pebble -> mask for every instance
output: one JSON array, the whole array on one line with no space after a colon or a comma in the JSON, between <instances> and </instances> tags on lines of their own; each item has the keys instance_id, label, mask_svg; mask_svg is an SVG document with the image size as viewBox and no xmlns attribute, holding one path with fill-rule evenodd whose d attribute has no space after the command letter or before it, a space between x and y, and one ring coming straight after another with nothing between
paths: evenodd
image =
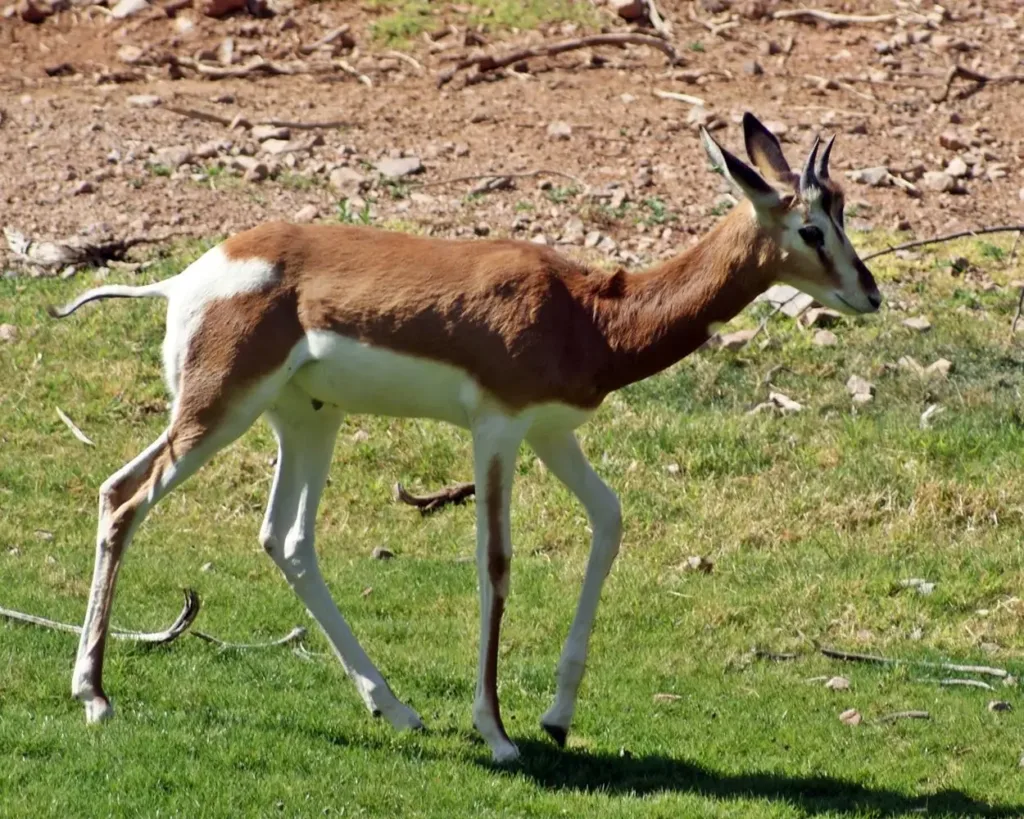
<instances>
[{"instance_id":1,"label":"pebble","mask_svg":"<svg viewBox=\"0 0 1024 819\"><path fill-rule=\"evenodd\" d=\"M392 158L386 158L377 162L375 166L377 171L383 176L387 178L396 179L410 175L419 173L424 170L422 163L419 157L411 156L412 157Z\"/></svg>"},{"instance_id":2,"label":"pebble","mask_svg":"<svg viewBox=\"0 0 1024 819\"><path fill-rule=\"evenodd\" d=\"M293 221L300 223L308 223L313 221L319 215L319 211L316 205L308 204L299 209L293 216Z\"/></svg>"},{"instance_id":3,"label":"pebble","mask_svg":"<svg viewBox=\"0 0 1024 819\"><path fill-rule=\"evenodd\" d=\"M162 101L159 96L151 94L130 95L126 101L130 107L141 108L153 108L160 105Z\"/></svg>"},{"instance_id":4,"label":"pebble","mask_svg":"<svg viewBox=\"0 0 1024 819\"><path fill-rule=\"evenodd\" d=\"M138 13L150 7L150 3L146 0L121 0L110 10L111 17L118 19L123 19Z\"/></svg>"},{"instance_id":5,"label":"pebble","mask_svg":"<svg viewBox=\"0 0 1024 819\"><path fill-rule=\"evenodd\" d=\"M395 556L393 552L386 548L381 546L379 546L374 548L371 555L374 560L387 560L391 559Z\"/></svg>"},{"instance_id":6,"label":"pebble","mask_svg":"<svg viewBox=\"0 0 1024 819\"><path fill-rule=\"evenodd\" d=\"M569 140L572 134L572 129L570 125L561 121L556 121L550 123L547 127L547 135L552 138L558 140Z\"/></svg>"},{"instance_id":7,"label":"pebble","mask_svg":"<svg viewBox=\"0 0 1024 819\"><path fill-rule=\"evenodd\" d=\"M813 337L812 342L817 346L835 346L838 342L837 336L829 330L822 329L817 331Z\"/></svg>"},{"instance_id":8,"label":"pebble","mask_svg":"<svg viewBox=\"0 0 1024 819\"><path fill-rule=\"evenodd\" d=\"M913 330L924 332L930 329L932 325L929 320L923 317L912 317L904 320L902 323L903 326Z\"/></svg>"},{"instance_id":9,"label":"pebble","mask_svg":"<svg viewBox=\"0 0 1024 819\"><path fill-rule=\"evenodd\" d=\"M946 192L950 191L954 188L955 182L954 178L948 173L941 171L930 171L925 173L921 180L924 187L929 190L936 192Z\"/></svg>"},{"instance_id":10,"label":"pebble","mask_svg":"<svg viewBox=\"0 0 1024 819\"><path fill-rule=\"evenodd\" d=\"M18 340L18 328L11 324L5 323L0 325L0 342L5 342L12 343Z\"/></svg>"}]
</instances>

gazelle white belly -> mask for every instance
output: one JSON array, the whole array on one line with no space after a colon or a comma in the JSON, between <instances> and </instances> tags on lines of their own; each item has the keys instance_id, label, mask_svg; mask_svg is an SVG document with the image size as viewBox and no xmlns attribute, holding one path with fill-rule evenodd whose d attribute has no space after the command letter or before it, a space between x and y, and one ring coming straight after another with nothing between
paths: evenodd
<instances>
[{"instance_id":1,"label":"gazelle white belly","mask_svg":"<svg viewBox=\"0 0 1024 819\"><path fill-rule=\"evenodd\" d=\"M346 413L428 418L444 421L466 428L486 410L495 409L507 413L498 400L484 389L466 372L450 365L369 345L329 331L310 331L302 343L309 349L303 357L308 361L297 370L292 381L312 398L337 407ZM591 411L559 404L544 404L527 408L516 414L529 428L546 427L571 430L590 418Z\"/></svg>"}]
</instances>

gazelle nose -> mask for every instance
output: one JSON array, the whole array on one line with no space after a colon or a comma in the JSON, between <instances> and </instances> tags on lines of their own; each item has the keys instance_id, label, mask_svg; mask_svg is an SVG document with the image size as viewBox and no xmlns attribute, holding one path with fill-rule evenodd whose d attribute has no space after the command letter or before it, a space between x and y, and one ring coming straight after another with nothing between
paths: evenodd
<instances>
[{"instance_id":1,"label":"gazelle nose","mask_svg":"<svg viewBox=\"0 0 1024 819\"><path fill-rule=\"evenodd\" d=\"M868 293L868 300L873 310L878 310L882 301L882 297L879 291L877 289Z\"/></svg>"}]
</instances>

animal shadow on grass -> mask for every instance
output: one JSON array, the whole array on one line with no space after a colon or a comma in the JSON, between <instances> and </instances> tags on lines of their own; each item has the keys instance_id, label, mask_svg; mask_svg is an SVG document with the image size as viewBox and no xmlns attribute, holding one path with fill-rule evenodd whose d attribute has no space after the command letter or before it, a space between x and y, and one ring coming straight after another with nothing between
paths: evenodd
<instances>
[{"instance_id":1,"label":"animal shadow on grass","mask_svg":"<svg viewBox=\"0 0 1024 819\"><path fill-rule=\"evenodd\" d=\"M1024 803L1015 805L988 805L958 790L945 790L921 796L911 796L892 790L871 787L827 776L792 777L772 772L732 773L718 772L695 763L662 755L631 757L591 751L559 750L546 742L522 738L517 741L522 755L518 763L507 770L507 775L524 775L546 789L634 796L673 792L690 793L717 800L761 799L787 803L809 814L861 812L883 817L913 814L928 816L1024 817Z\"/></svg>"}]
</instances>

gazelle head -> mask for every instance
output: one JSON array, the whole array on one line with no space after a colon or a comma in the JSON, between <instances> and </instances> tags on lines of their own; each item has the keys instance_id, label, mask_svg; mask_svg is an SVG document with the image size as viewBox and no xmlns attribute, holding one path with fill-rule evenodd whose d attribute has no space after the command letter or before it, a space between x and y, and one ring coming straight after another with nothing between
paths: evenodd
<instances>
[{"instance_id":1,"label":"gazelle head","mask_svg":"<svg viewBox=\"0 0 1024 819\"><path fill-rule=\"evenodd\" d=\"M880 307L881 299L875 280L852 246L844 231L844 198L842 190L829 176L829 160L835 136L821 149L816 137L800 175L792 171L775 136L753 114L745 113L743 123L746 150L757 171L717 144L706 129L701 129L702 142L711 160L750 201L759 224L778 246L781 261L775 274L775 280L794 286L826 305L846 314L874 313Z\"/></svg>"}]
</instances>

